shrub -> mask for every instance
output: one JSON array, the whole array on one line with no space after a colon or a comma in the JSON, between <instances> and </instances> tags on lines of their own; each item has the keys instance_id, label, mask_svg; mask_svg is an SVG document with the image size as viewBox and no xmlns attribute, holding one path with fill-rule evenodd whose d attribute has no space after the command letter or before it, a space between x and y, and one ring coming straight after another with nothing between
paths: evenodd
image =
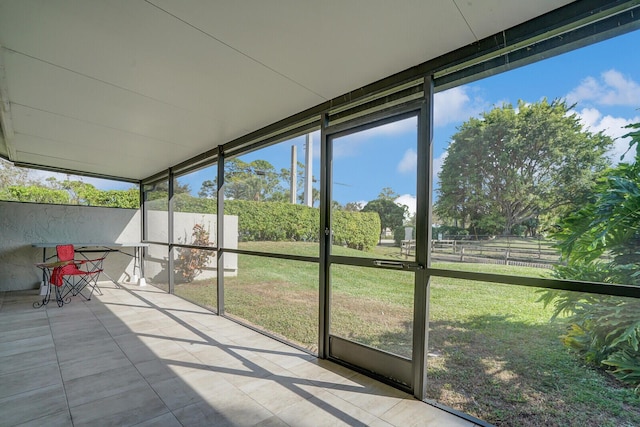
<instances>
[{"instance_id":1,"label":"shrub","mask_svg":"<svg viewBox=\"0 0 640 427\"><path fill-rule=\"evenodd\" d=\"M175 212L180 212L203 213L213 214L217 213L217 205L215 199L201 198L192 196L187 193L180 193L173 196L173 208Z\"/></svg>"},{"instance_id":2,"label":"shrub","mask_svg":"<svg viewBox=\"0 0 640 427\"><path fill-rule=\"evenodd\" d=\"M546 306L552 304L554 308L553 318L562 315L566 316L570 326L567 332L562 338L564 344L579 352L587 363L610 370L613 375L620 380L636 387L636 392L640 392L640 300L636 299L586 293L544 290L540 299ZM605 283L622 283L625 273L619 270L615 264L596 263L586 264L575 264L555 267L554 276L563 279L581 280Z\"/></svg>"},{"instance_id":3,"label":"shrub","mask_svg":"<svg viewBox=\"0 0 640 427\"><path fill-rule=\"evenodd\" d=\"M275 202L260 202L241 200L225 201L225 214L238 216L239 241L310 241L317 242L319 238L319 210L315 208L287 203ZM379 237L380 221L378 214L374 212L358 212L334 211L333 224L333 238L335 244L342 245L355 249L368 251L376 246Z\"/></svg>"},{"instance_id":4,"label":"shrub","mask_svg":"<svg viewBox=\"0 0 640 427\"><path fill-rule=\"evenodd\" d=\"M318 225L319 221L319 210L301 205L294 205L289 203L271 202L260 202L241 200L230 200L225 202L225 215L238 215L239 241L318 241L319 235Z\"/></svg>"},{"instance_id":5,"label":"shrub","mask_svg":"<svg viewBox=\"0 0 640 427\"><path fill-rule=\"evenodd\" d=\"M333 243L337 245L342 245L354 249L366 251L372 250L377 244L379 240L380 224L380 218L377 212L363 212L333 211Z\"/></svg>"},{"instance_id":6,"label":"shrub","mask_svg":"<svg viewBox=\"0 0 640 427\"><path fill-rule=\"evenodd\" d=\"M1 199L12 201L41 203L54 204L69 204L70 200L68 192L61 189L54 189L37 185L31 185L27 186L10 186L5 189L0 196Z\"/></svg>"},{"instance_id":7,"label":"shrub","mask_svg":"<svg viewBox=\"0 0 640 427\"><path fill-rule=\"evenodd\" d=\"M447 226L443 225L443 226L438 227L438 233L442 234L444 239L459 240L463 240L468 239L469 235L469 231L463 228L452 226Z\"/></svg>"},{"instance_id":8,"label":"shrub","mask_svg":"<svg viewBox=\"0 0 640 427\"><path fill-rule=\"evenodd\" d=\"M192 282L194 278L200 274L210 261L213 255L210 251L200 249L182 248L177 248L177 259L174 267L180 278L183 282L187 283ZM210 231L204 228L204 225L196 223L193 228L191 245L204 246L210 246Z\"/></svg>"},{"instance_id":9,"label":"shrub","mask_svg":"<svg viewBox=\"0 0 640 427\"><path fill-rule=\"evenodd\" d=\"M296 241L315 242L319 241L319 209L300 205L281 202L259 202L247 200L225 200L225 215L233 215L238 217L239 241ZM379 239L380 223L379 215L375 212L358 212L334 211L333 238L335 244L346 246L350 248L367 251L375 247ZM214 199L198 198L185 193L174 195L173 205L175 212L217 213L217 207ZM148 210L167 210L165 199L146 202Z\"/></svg>"},{"instance_id":10,"label":"shrub","mask_svg":"<svg viewBox=\"0 0 640 427\"><path fill-rule=\"evenodd\" d=\"M597 183L593 201L562 219L555 234L568 265L555 267L554 275L559 278L640 286L638 253L640 253L640 130L636 130L624 136L632 139L630 148L636 145L635 162L631 164L622 163L608 171L608 175ZM570 327L564 338L565 343L581 352L586 361L611 370L615 377L636 387L636 392L640 392L640 299L569 292L545 291L540 299L547 305L552 303L555 308L554 317L563 314L568 316ZM633 129L640 129L640 124L626 126ZM612 256L610 261L603 260L603 255Z\"/></svg>"}]
</instances>

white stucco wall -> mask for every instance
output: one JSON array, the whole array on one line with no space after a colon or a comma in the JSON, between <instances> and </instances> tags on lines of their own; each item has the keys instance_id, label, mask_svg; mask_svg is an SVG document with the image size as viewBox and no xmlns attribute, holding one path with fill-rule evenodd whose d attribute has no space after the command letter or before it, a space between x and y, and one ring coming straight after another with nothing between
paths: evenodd
<instances>
[{"instance_id":1,"label":"white stucco wall","mask_svg":"<svg viewBox=\"0 0 640 427\"><path fill-rule=\"evenodd\" d=\"M141 240L141 221L140 210L11 202L0 201L0 291L38 289L42 277L40 270L33 265L42 261L42 249L32 247L32 243L47 242L65 243L74 242L90 243L95 242L135 242ZM111 253L107 258L104 265L105 271L109 276L117 280L129 280L133 267L133 258L123 254ZM54 249L48 249L48 254L53 254Z\"/></svg>"},{"instance_id":2,"label":"white stucco wall","mask_svg":"<svg viewBox=\"0 0 640 427\"><path fill-rule=\"evenodd\" d=\"M137 242L141 241L141 214L139 210L95 207L26 203L0 201L0 291L37 289L42 279L42 272L34 265L43 260L43 249L31 246L35 243L99 243L111 242L118 243ZM216 216L210 214L174 213L174 237L176 242L191 244L192 227L197 223L202 224L210 231L212 244L216 242ZM117 281L130 281L133 274L133 257L113 251L108 255L103 267L106 274ZM145 262L145 277L167 274L161 270L166 264L167 248L153 245L149 249L149 256L157 262ZM168 221L166 211L149 211L148 215L153 228L153 240L167 243ZM225 247L237 248L238 236L238 220L236 216L225 216ZM238 267L237 254L224 254L225 275L236 275ZM217 275L216 259L214 257L197 279L211 278ZM47 256L53 255L56 249L48 248ZM133 254L133 248L122 248L125 252ZM104 276L99 280L109 280Z\"/></svg>"}]
</instances>

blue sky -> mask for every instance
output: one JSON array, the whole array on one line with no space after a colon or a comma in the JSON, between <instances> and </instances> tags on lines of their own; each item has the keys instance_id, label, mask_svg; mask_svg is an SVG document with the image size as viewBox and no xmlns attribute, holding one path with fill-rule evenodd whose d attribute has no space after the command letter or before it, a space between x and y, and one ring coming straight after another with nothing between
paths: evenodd
<instances>
[{"instance_id":1,"label":"blue sky","mask_svg":"<svg viewBox=\"0 0 640 427\"><path fill-rule=\"evenodd\" d=\"M506 102L516 105L519 99L534 103L545 97L549 99L564 98L571 104L576 103L575 112L580 116L584 127L592 132L604 131L608 135L617 139L615 148L609 155L616 162L628 146L628 142L619 138L628 131L622 128L629 123L640 122L640 59L636 51L640 43L640 30L625 35L440 93L435 94L434 165L436 174L442 164L450 138L465 120ZM356 135L339 139L335 142L334 175L334 198L342 204L349 202L365 202L375 199L383 188L389 187L401 196L397 201L409 206L412 211L415 205L416 120L406 120L369 131L364 135ZM297 161L304 162L304 136L242 156L245 161L264 159L270 161L278 170L290 167L291 145L297 145ZM188 176L193 193L197 193L203 179L212 179L210 170ZM319 179L319 135L317 131L314 136L313 175ZM82 178L100 188L126 188L130 185Z\"/></svg>"},{"instance_id":2,"label":"blue sky","mask_svg":"<svg viewBox=\"0 0 640 427\"><path fill-rule=\"evenodd\" d=\"M615 146L608 156L617 164L621 155L627 150L629 141L620 137L629 131L623 127L631 123L640 122L640 59L635 51L640 44L640 30L632 33L465 85L435 94L434 113L434 167L436 175L443 162L450 139L457 127L470 117L478 115L506 102L516 105L519 99L529 102L536 102L546 97L550 100L557 98L566 99L569 104L576 104L574 111L580 117L584 127L593 133L601 131L616 139ZM357 189L341 191L342 201L366 201L376 197L382 187L390 187L401 196L398 201L409 206L411 210L415 209L415 185L408 177L407 168L415 166L415 132L408 122L405 127L398 122L391 133L387 128L374 137L370 146L361 145L358 160L353 163L352 176L357 177L366 164L395 163L395 171L388 167L385 173L368 173L366 186ZM378 138L386 139L388 149L381 151L370 149L379 144Z\"/></svg>"},{"instance_id":3,"label":"blue sky","mask_svg":"<svg viewBox=\"0 0 640 427\"><path fill-rule=\"evenodd\" d=\"M505 103L516 105L519 99L531 103L546 98L550 100L561 98L576 106L574 112L580 117L584 127L593 133L601 131L616 139L615 147L608 155L616 163L628 147L628 140L619 138L629 131L623 128L628 124L640 121L640 58L635 54L636 46L640 46L640 31L625 35L494 76L435 94L434 169L436 175L445 157L450 138L464 121ZM342 204L349 202L365 203L376 198L383 188L388 187L401 196L397 201L415 210L416 120L406 120L371 130L365 134L341 138L334 142L334 198ZM268 160L278 169L289 166L290 146L295 143L298 147L298 161L304 161L303 137L243 156L245 162L260 158ZM314 133L314 175L318 178L319 134Z\"/></svg>"}]
</instances>

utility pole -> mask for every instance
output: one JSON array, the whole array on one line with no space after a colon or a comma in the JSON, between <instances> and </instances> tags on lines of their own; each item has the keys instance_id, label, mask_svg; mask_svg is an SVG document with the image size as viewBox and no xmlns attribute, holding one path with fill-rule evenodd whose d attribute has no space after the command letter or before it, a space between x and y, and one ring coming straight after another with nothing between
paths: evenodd
<instances>
[{"instance_id":1,"label":"utility pole","mask_svg":"<svg viewBox=\"0 0 640 427\"><path fill-rule=\"evenodd\" d=\"M312 166L313 142L312 133L306 134L305 153L305 171L304 204L312 208L313 204L312 181L313 181Z\"/></svg>"},{"instance_id":2,"label":"utility pole","mask_svg":"<svg viewBox=\"0 0 640 427\"><path fill-rule=\"evenodd\" d=\"M290 184L290 201L292 204L296 204L297 188L296 189L297 179L297 147L294 145L292 145L291 150L291 161Z\"/></svg>"}]
</instances>

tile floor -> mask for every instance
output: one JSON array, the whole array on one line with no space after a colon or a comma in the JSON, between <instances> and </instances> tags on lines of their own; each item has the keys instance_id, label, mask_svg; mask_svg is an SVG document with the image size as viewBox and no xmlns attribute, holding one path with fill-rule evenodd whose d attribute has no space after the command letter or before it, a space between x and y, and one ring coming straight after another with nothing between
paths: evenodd
<instances>
[{"instance_id":1,"label":"tile floor","mask_svg":"<svg viewBox=\"0 0 640 427\"><path fill-rule=\"evenodd\" d=\"M33 309L32 303L38 300L37 291L0 293L0 426L339 426L474 426L470 422L435 408L393 388L335 364L318 359L152 287L131 286L120 289L104 284L102 296L96 295L89 303L74 296L71 303L59 309L53 301L47 308Z\"/></svg>"}]
</instances>

